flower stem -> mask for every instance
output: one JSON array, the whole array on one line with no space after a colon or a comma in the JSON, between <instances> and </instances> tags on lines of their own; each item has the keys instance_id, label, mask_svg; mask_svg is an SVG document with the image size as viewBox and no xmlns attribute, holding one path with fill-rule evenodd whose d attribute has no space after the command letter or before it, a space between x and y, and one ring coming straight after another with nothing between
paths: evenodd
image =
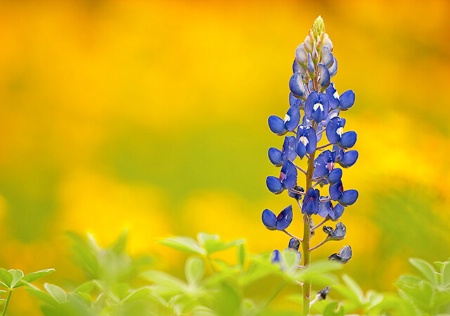
<instances>
[{"instance_id":1,"label":"flower stem","mask_svg":"<svg viewBox=\"0 0 450 316\"><path fill-rule=\"evenodd\" d=\"M9 289L7 298L5 304L3 312L3 314L1 315L6 316L6 314L8 307L11 297L12 293L13 290L11 289Z\"/></svg>"},{"instance_id":2,"label":"flower stem","mask_svg":"<svg viewBox=\"0 0 450 316\"><path fill-rule=\"evenodd\" d=\"M310 216L304 213L303 218L304 226L302 247L303 249L303 266L308 267L311 259L310 250L311 225L310 227L311 220ZM309 315L310 302L311 296L311 281L306 281L303 286L303 315L305 316ZM306 186L305 193L312 187L312 181L314 168L314 164L315 152L308 157L308 167L306 175Z\"/></svg>"}]
</instances>

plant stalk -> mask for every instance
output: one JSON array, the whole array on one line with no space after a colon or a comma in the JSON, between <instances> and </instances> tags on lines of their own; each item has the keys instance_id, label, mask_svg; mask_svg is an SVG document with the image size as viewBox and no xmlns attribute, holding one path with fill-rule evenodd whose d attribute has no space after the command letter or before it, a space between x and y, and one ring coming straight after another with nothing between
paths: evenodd
<instances>
[{"instance_id":1,"label":"plant stalk","mask_svg":"<svg viewBox=\"0 0 450 316\"><path fill-rule=\"evenodd\" d=\"M310 239L311 235L310 228L311 219L309 215L305 214L303 216L304 227L302 248L303 250L303 265L305 268L309 266L311 257L310 248ZM311 298L311 281L306 281L303 285L303 316L309 315L310 302ZM306 186L305 193L312 187L312 182L314 167L315 152L309 156L308 163L308 167L306 175Z\"/></svg>"},{"instance_id":2,"label":"plant stalk","mask_svg":"<svg viewBox=\"0 0 450 316\"><path fill-rule=\"evenodd\" d=\"M9 289L7 298L5 304L4 309L2 315L5 316L6 316L6 313L8 308L12 293L13 290L11 289Z\"/></svg>"}]
</instances>

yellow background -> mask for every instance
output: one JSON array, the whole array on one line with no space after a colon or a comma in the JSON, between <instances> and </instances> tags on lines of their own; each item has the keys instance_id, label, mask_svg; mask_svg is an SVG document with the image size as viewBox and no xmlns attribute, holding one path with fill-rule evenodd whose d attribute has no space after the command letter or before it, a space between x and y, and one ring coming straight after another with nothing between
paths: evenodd
<instances>
[{"instance_id":1,"label":"yellow background","mask_svg":"<svg viewBox=\"0 0 450 316\"><path fill-rule=\"evenodd\" d=\"M334 81L339 93L352 88L356 94L356 104L345 116L347 120L346 129L358 131L359 163L344 172L344 187L358 189L361 196L355 205L347 209L342 219L348 230L346 242L328 244L312 256L313 260L327 256L348 243L353 247L354 259L344 269L366 289L393 290L393 282L400 273L409 269L407 259L412 256L434 261L450 258L450 201L449 197L450 103L449 85L450 63L450 7L446 1L123 1L22 1L2 0L0 8L0 267L22 269L27 272L50 267L57 268L53 281L72 277L76 270L70 262L64 231L90 232L105 246L126 228L130 231L130 253L151 253L168 269L177 269L181 259L157 243L157 239L171 235L195 236L199 230L219 234L226 239L245 238L251 251L260 252L286 248L287 236L264 229L260 217L264 207L278 212L292 201L286 197L271 195L265 187L265 178L278 172L267 159L267 149L272 146L280 147L283 141L268 130L267 117L273 113L283 117L288 107L288 85L295 48L305 37L317 15L323 16L340 67ZM12 310L26 310L27 304L13 304ZM294 222L292 232L300 235L301 224ZM301 220L297 211L294 221Z\"/></svg>"}]
</instances>

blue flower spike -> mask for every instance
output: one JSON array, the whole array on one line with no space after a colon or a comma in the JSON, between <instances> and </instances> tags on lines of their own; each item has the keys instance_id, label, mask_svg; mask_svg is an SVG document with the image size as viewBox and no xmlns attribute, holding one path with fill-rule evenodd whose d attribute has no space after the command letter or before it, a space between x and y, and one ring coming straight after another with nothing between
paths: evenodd
<instances>
[{"instance_id":1,"label":"blue flower spike","mask_svg":"<svg viewBox=\"0 0 450 316\"><path fill-rule=\"evenodd\" d=\"M353 149L358 137L357 132L344 130L347 122L343 115L355 105L355 93L351 89L339 94L333 81L338 69L338 62L333 51L333 44L325 30L323 19L318 17L303 42L296 47L292 69L292 74L289 79L289 106L284 118L273 115L268 118L269 129L275 134L284 137L282 148L269 148L268 155L270 162L279 169L279 176L267 176L266 181L267 188L274 194L280 194L287 191L288 197L295 199L302 214L303 228L302 234L292 234L286 231L293 219L293 206L288 206L277 215L266 208L262 213L262 222L268 230L281 231L290 236L287 250L273 252L271 261L278 264L285 273L295 273L297 269L301 269L299 248L301 244L304 258L310 258L310 252L328 241L340 241L346 237L346 226L340 221L347 209L357 201L359 194L356 189L345 190L343 185L346 169L355 165L359 156L358 151ZM348 262L352 256L351 246L345 246L337 253L332 254L328 259L344 263ZM327 236L325 240L311 247L311 240L316 236L317 227L322 227ZM304 298L303 305L309 306L314 302ZM323 225L331 221L336 222L335 227ZM304 259L303 266L308 266L310 260ZM295 235L303 237L300 241Z\"/></svg>"},{"instance_id":2,"label":"blue flower spike","mask_svg":"<svg viewBox=\"0 0 450 316\"><path fill-rule=\"evenodd\" d=\"M293 218L292 206L288 206L280 212L277 217L272 211L271 211L267 209L264 210L262 214L262 221L266 228L270 230L278 230L282 231L286 229L291 223Z\"/></svg>"}]
</instances>

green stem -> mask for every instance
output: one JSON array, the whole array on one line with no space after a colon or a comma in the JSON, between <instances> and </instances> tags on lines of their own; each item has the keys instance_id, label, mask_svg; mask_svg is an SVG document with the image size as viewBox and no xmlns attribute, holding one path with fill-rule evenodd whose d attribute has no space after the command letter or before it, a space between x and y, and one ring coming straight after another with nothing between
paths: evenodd
<instances>
[{"instance_id":1,"label":"green stem","mask_svg":"<svg viewBox=\"0 0 450 316\"><path fill-rule=\"evenodd\" d=\"M5 304L3 312L3 314L1 315L6 316L7 309L11 298L12 292L14 290L10 289L9 289L7 298Z\"/></svg>"},{"instance_id":2,"label":"green stem","mask_svg":"<svg viewBox=\"0 0 450 316\"><path fill-rule=\"evenodd\" d=\"M303 251L303 265L305 268L309 266L311 258L310 248L311 226L310 227L311 220L310 216L304 213L303 218L304 226L302 247ZM310 302L311 296L311 281L306 281L303 285L303 315L305 316L309 315ZM308 167L306 175L306 184L305 193L312 187L312 182L314 167L315 152L309 156L308 161ZM316 129L316 125L312 127Z\"/></svg>"}]
</instances>

